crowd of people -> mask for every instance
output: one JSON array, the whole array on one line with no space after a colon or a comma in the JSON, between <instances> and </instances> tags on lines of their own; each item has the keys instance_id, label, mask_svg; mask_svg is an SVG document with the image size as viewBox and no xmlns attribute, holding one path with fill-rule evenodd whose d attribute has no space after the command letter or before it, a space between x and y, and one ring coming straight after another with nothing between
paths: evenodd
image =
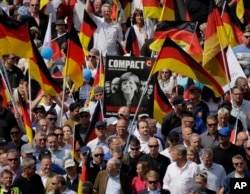
<instances>
[{"instance_id":1,"label":"crowd of people","mask_svg":"<svg viewBox=\"0 0 250 194\"><path fill-rule=\"evenodd\" d=\"M112 10L113 0L76 1L73 7L68 2L52 0L41 10L39 0L26 0L4 1L0 0L0 7L9 17L28 24L32 39L38 47L42 46L48 23L48 13L52 13L52 37L57 39L61 50L61 57L52 62L50 69L52 74L58 69L62 71L67 57L67 41L69 33L69 25L73 25L79 33L85 11L98 27L93 36L93 44L82 67L91 69L92 76L90 80L85 80L82 86L76 91L71 88L71 84L59 94L52 96L43 92L35 80L29 81L29 62L25 59L21 59L13 53L2 56L0 77L5 79L11 98L4 107L6 97L2 91L0 98L0 193L13 194L72 194L76 193L95 194L161 194L217 194L230 193L230 178L250 178L250 141L249 137L250 123L250 83L249 79L250 51L250 8L249 1L244 1L246 13L242 21L242 42L232 49L243 68L245 76L238 77L232 89L217 99L212 90L195 81L167 69L161 69L157 78L160 88L170 102L172 110L165 115L161 122L144 112L140 112L132 119L130 105L138 106L141 95L145 95L142 104L146 107L153 98L153 83L148 83L131 72L126 72L120 77L113 76L112 80L106 81L104 87L100 86L93 88L93 84L101 58L106 55L119 55L117 44L128 49L127 40L130 30L134 30L142 56L152 57L149 44L154 36L154 28L158 20L143 17L143 4L141 0L132 0L131 16L127 19L119 1L117 17L113 18ZM188 11L192 21L198 22L197 35L202 46L204 42L210 1L194 0L184 0L183 3ZM93 114L99 102L103 107L104 99L108 99L110 104L119 107L116 116L100 119L93 124ZM25 129L23 106L29 112L32 123L32 143ZM226 3L235 14L236 0L230 0ZM220 9L224 1L216 1ZM94 97L90 99L90 93L93 89ZM91 131L95 137L90 138ZM56 80L62 84L62 80Z\"/></svg>"}]
</instances>

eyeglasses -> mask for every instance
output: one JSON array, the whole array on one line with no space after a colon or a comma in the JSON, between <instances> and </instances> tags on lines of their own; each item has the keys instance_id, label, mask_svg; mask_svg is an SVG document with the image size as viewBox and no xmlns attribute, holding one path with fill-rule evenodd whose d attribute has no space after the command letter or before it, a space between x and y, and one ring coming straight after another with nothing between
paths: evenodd
<instances>
[{"instance_id":1,"label":"eyeglasses","mask_svg":"<svg viewBox=\"0 0 250 194\"><path fill-rule=\"evenodd\" d=\"M104 157L104 154L94 154L94 157Z\"/></svg>"},{"instance_id":2,"label":"eyeglasses","mask_svg":"<svg viewBox=\"0 0 250 194\"><path fill-rule=\"evenodd\" d=\"M212 124L207 124L209 128L210 127L214 127L218 124L216 123L210 123Z\"/></svg>"},{"instance_id":3,"label":"eyeglasses","mask_svg":"<svg viewBox=\"0 0 250 194\"><path fill-rule=\"evenodd\" d=\"M49 121L57 121L57 118L51 117L47 119L51 120Z\"/></svg>"},{"instance_id":4,"label":"eyeglasses","mask_svg":"<svg viewBox=\"0 0 250 194\"><path fill-rule=\"evenodd\" d=\"M18 161L18 158L9 158L8 161L16 161L14 162Z\"/></svg>"},{"instance_id":5,"label":"eyeglasses","mask_svg":"<svg viewBox=\"0 0 250 194\"><path fill-rule=\"evenodd\" d=\"M157 181L148 181L149 184L157 184L159 182Z\"/></svg>"},{"instance_id":6,"label":"eyeglasses","mask_svg":"<svg viewBox=\"0 0 250 194\"><path fill-rule=\"evenodd\" d=\"M141 148L129 148L133 151L137 151Z\"/></svg>"},{"instance_id":7,"label":"eyeglasses","mask_svg":"<svg viewBox=\"0 0 250 194\"><path fill-rule=\"evenodd\" d=\"M10 132L10 135L18 135L19 133L19 131L15 131L17 132Z\"/></svg>"},{"instance_id":8,"label":"eyeglasses","mask_svg":"<svg viewBox=\"0 0 250 194\"><path fill-rule=\"evenodd\" d=\"M88 118L90 116L85 114L80 114L80 118Z\"/></svg>"},{"instance_id":9,"label":"eyeglasses","mask_svg":"<svg viewBox=\"0 0 250 194\"><path fill-rule=\"evenodd\" d=\"M96 56L92 55L87 56L90 58L96 59Z\"/></svg>"},{"instance_id":10,"label":"eyeglasses","mask_svg":"<svg viewBox=\"0 0 250 194\"><path fill-rule=\"evenodd\" d=\"M163 71L160 73L164 74L168 74L170 72L166 71Z\"/></svg>"},{"instance_id":11,"label":"eyeglasses","mask_svg":"<svg viewBox=\"0 0 250 194\"><path fill-rule=\"evenodd\" d=\"M151 148L156 148L160 145L148 145L150 149Z\"/></svg>"},{"instance_id":12,"label":"eyeglasses","mask_svg":"<svg viewBox=\"0 0 250 194\"><path fill-rule=\"evenodd\" d=\"M58 136L56 137L60 136L64 136L64 134L62 133L58 133L54 135Z\"/></svg>"},{"instance_id":13,"label":"eyeglasses","mask_svg":"<svg viewBox=\"0 0 250 194\"><path fill-rule=\"evenodd\" d=\"M247 39L250 39L250 36L243 36Z\"/></svg>"},{"instance_id":14,"label":"eyeglasses","mask_svg":"<svg viewBox=\"0 0 250 194\"><path fill-rule=\"evenodd\" d=\"M234 163L235 166L242 165L243 165L243 162L238 162L240 163Z\"/></svg>"},{"instance_id":15,"label":"eyeglasses","mask_svg":"<svg viewBox=\"0 0 250 194\"><path fill-rule=\"evenodd\" d=\"M38 4L31 4L32 7L38 7L40 5Z\"/></svg>"}]
</instances>

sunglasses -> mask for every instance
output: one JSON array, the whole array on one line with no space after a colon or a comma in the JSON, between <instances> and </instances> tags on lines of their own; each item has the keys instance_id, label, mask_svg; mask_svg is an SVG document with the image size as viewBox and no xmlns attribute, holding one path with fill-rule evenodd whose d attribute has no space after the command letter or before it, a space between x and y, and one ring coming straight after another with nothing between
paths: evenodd
<instances>
[{"instance_id":1,"label":"sunglasses","mask_svg":"<svg viewBox=\"0 0 250 194\"><path fill-rule=\"evenodd\" d=\"M94 154L94 157L104 157L104 154Z\"/></svg>"},{"instance_id":2,"label":"sunglasses","mask_svg":"<svg viewBox=\"0 0 250 194\"><path fill-rule=\"evenodd\" d=\"M149 184L157 184L159 182L157 181L148 181Z\"/></svg>"},{"instance_id":3,"label":"sunglasses","mask_svg":"<svg viewBox=\"0 0 250 194\"><path fill-rule=\"evenodd\" d=\"M239 162L241 163L234 163L235 166L242 165L243 165L243 162Z\"/></svg>"},{"instance_id":4,"label":"sunglasses","mask_svg":"<svg viewBox=\"0 0 250 194\"><path fill-rule=\"evenodd\" d=\"M53 117L47 119L51 120L49 121L57 121L57 118L51 118Z\"/></svg>"},{"instance_id":5,"label":"sunglasses","mask_svg":"<svg viewBox=\"0 0 250 194\"><path fill-rule=\"evenodd\" d=\"M62 133L58 133L54 135L58 136L56 137L60 136L64 136L64 134Z\"/></svg>"},{"instance_id":6,"label":"sunglasses","mask_svg":"<svg viewBox=\"0 0 250 194\"><path fill-rule=\"evenodd\" d=\"M90 116L85 114L80 114L80 118L88 118Z\"/></svg>"},{"instance_id":7,"label":"sunglasses","mask_svg":"<svg viewBox=\"0 0 250 194\"><path fill-rule=\"evenodd\" d=\"M148 145L150 149L151 148L156 148L160 145Z\"/></svg>"},{"instance_id":8,"label":"sunglasses","mask_svg":"<svg viewBox=\"0 0 250 194\"><path fill-rule=\"evenodd\" d=\"M10 135L18 135L19 134L18 130L17 132L11 132Z\"/></svg>"},{"instance_id":9,"label":"sunglasses","mask_svg":"<svg viewBox=\"0 0 250 194\"><path fill-rule=\"evenodd\" d=\"M216 123L212 124L206 124L210 127L214 127L218 124Z\"/></svg>"},{"instance_id":10,"label":"sunglasses","mask_svg":"<svg viewBox=\"0 0 250 194\"><path fill-rule=\"evenodd\" d=\"M9 158L8 161L18 161L18 158Z\"/></svg>"},{"instance_id":11,"label":"sunglasses","mask_svg":"<svg viewBox=\"0 0 250 194\"><path fill-rule=\"evenodd\" d=\"M91 58L96 59L96 56L89 55L88 57Z\"/></svg>"},{"instance_id":12,"label":"sunglasses","mask_svg":"<svg viewBox=\"0 0 250 194\"><path fill-rule=\"evenodd\" d=\"M133 151L138 151L140 149L138 148L129 148Z\"/></svg>"}]
</instances>

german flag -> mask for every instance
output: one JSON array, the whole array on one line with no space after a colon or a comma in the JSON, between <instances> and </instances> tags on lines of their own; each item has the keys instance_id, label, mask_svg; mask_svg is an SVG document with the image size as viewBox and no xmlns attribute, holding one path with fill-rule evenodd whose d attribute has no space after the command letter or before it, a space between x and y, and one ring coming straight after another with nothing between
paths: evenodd
<instances>
[{"instance_id":1,"label":"german flag","mask_svg":"<svg viewBox=\"0 0 250 194\"><path fill-rule=\"evenodd\" d=\"M67 57L66 63L64 69L64 76L68 76L74 83L75 85L75 89L78 89L83 84L82 67L84 63L84 58L85 58L84 54L79 38L78 34L73 25L72 24L71 29L69 36L69 41Z\"/></svg>"},{"instance_id":2,"label":"german flag","mask_svg":"<svg viewBox=\"0 0 250 194\"><path fill-rule=\"evenodd\" d=\"M235 14L230 13L228 5L226 3L224 10L222 14L222 19L227 35L228 35L229 43L230 46L233 47L242 43L242 36L243 32L242 31L243 27L241 22L240 21L235 15Z\"/></svg>"},{"instance_id":3,"label":"german flag","mask_svg":"<svg viewBox=\"0 0 250 194\"><path fill-rule=\"evenodd\" d=\"M143 5L143 9L144 17L147 18L154 18L159 19L159 18L161 14L161 9L162 9L160 5L160 2L157 0L142 0Z\"/></svg>"},{"instance_id":4,"label":"german flag","mask_svg":"<svg viewBox=\"0 0 250 194\"><path fill-rule=\"evenodd\" d=\"M6 15L4 13L0 13L0 56L13 53L18 56L22 58L31 58L32 56L32 49L30 36L28 27L26 23L21 23L15 20L10 18Z\"/></svg>"},{"instance_id":5,"label":"german flag","mask_svg":"<svg viewBox=\"0 0 250 194\"><path fill-rule=\"evenodd\" d=\"M244 17L245 11L244 4L243 0L236 0L236 14L238 18L238 19L242 19Z\"/></svg>"},{"instance_id":6,"label":"german flag","mask_svg":"<svg viewBox=\"0 0 250 194\"><path fill-rule=\"evenodd\" d=\"M167 37L164 43L156 61L151 71L151 75L164 68L168 69L172 71L176 72L193 79L212 89L217 97L221 96L224 93L223 90L218 82L189 55L185 52L174 42L171 39Z\"/></svg>"},{"instance_id":7,"label":"german flag","mask_svg":"<svg viewBox=\"0 0 250 194\"><path fill-rule=\"evenodd\" d=\"M118 20L118 0L113 0L112 11L112 15L111 16L112 20L117 22Z\"/></svg>"},{"instance_id":8,"label":"german flag","mask_svg":"<svg viewBox=\"0 0 250 194\"><path fill-rule=\"evenodd\" d=\"M154 42L150 45L150 49L156 51L160 51L163 44L167 36L168 37L169 37L176 43L185 51L191 55L198 63L202 60L202 49L200 45L199 40L196 33L197 24L195 22L175 21L164 21L158 23L154 34Z\"/></svg>"},{"instance_id":9,"label":"german flag","mask_svg":"<svg viewBox=\"0 0 250 194\"><path fill-rule=\"evenodd\" d=\"M184 4L183 0L164 0L163 6L159 20L160 21L166 21L164 20L173 21L191 21L191 20L185 5Z\"/></svg>"},{"instance_id":10,"label":"german flag","mask_svg":"<svg viewBox=\"0 0 250 194\"><path fill-rule=\"evenodd\" d=\"M84 141L84 145L85 145L90 141L96 138L95 130L95 126L96 122L101 121L103 121L102 110L100 101L98 101L95 108L94 112L92 116L90 124L88 128L86 136Z\"/></svg>"},{"instance_id":11,"label":"german flag","mask_svg":"<svg viewBox=\"0 0 250 194\"><path fill-rule=\"evenodd\" d=\"M131 6L132 0L123 0L121 1L120 1L123 11L124 9L124 14L127 20L130 16L131 12Z\"/></svg>"},{"instance_id":12,"label":"german flag","mask_svg":"<svg viewBox=\"0 0 250 194\"><path fill-rule=\"evenodd\" d=\"M93 20L91 18L86 11L85 9L84 11L84 18L83 22L81 26L80 32L80 36L79 34L81 44L84 50L85 55L88 55L89 53L89 45L93 36L94 33L97 27Z\"/></svg>"},{"instance_id":13,"label":"german flag","mask_svg":"<svg viewBox=\"0 0 250 194\"><path fill-rule=\"evenodd\" d=\"M225 50L224 52L225 48L229 45L228 37L225 30L223 23L220 16L218 8L215 5L214 0L210 0L210 6L208 18L207 23L207 27L205 37L204 48L202 65L210 74L214 76L218 83L222 85L227 85L229 78L225 75L229 75L228 67L226 59ZM222 59L224 58L225 60Z\"/></svg>"},{"instance_id":14,"label":"german flag","mask_svg":"<svg viewBox=\"0 0 250 194\"><path fill-rule=\"evenodd\" d=\"M166 114L172 110L172 107L168 99L161 89L159 84L157 80L157 75L154 75L154 81L155 79L154 88L154 105L153 114L153 118L157 120L157 122L161 123L163 118Z\"/></svg>"},{"instance_id":15,"label":"german flag","mask_svg":"<svg viewBox=\"0 0 250 194\"><path fill-rule=\"evenodd\" d=\"M8 104L11 100L10 94L5 80L1 71L0 82L0 94L3 98L3 102L2 106L6 108L8 108Z\"/></svg>"},{"instance_id":16,"label":"german flag","mask_svg":"<svg viewBox=\"0 0 250 194\"><path fill-rule=\"evenodd\" d=\"M34 43L32 42L33 52L33 56L30 60L29 69L31 77L38 82L41 88L45 93L46 94L53 96L54 96L61 92L62 90L62 89L51 76L51 75L43 59Z\"/></svg>"},{"instance_id":17,"label":"german flag","mask_svg":"<svg viewBox=\"0 0 250 194\"><path fill-rule=\"evenodd\" d=\"M62 43L67 42L68 37L68 33L67 33L63 34L63 35L52 40L51 41L51 47L53 51L53 53L52 60L54 61L62 57L61 48Z\"/></svg>"},{"instance_id":18,"label":"german flag","mask_svg":"<svg viewBox=\"0 0 250 194\"><path fill-rule=\"evenodd\" d=\"M100 54L101 60L100 58L100 62L98 66L96 74L92 88L90 96L90 98L91 100L94 96L94 91L96 87L100 86L104 87L104 76L105 78L104 69L104 63Z\"/></svg>"},{"instance_id":19,"label":"german flag","mask_svg":"<svg viewBox=\"0 0 250 194\"><path fill-rule=\"evenodd\" d=\"M131 55L131 56L135 56L139 57L140 55L140 51L138 42L136 34L134 29L131 25L127 38L126 45L126 51L132 54Z\"/></svg>"}]
</instances>

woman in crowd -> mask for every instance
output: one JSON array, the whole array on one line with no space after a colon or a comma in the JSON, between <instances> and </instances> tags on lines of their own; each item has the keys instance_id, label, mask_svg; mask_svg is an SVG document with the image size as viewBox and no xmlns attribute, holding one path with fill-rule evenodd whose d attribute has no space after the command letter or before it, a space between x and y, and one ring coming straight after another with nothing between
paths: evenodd
<instances>
[{"instance_id":1,"label":"woman in crowd","mask_svg":"<svg viewBox=\"0 0 250 194\"><path fill-rule=\"evenodd\" d=\"M198 151L195 147L191 146L187 148L187 159L196 163L199 164L201 163L199 156L199 155Z\"/></svg>"},{"instance_id":2,"label":"woman in crowd","mask_svg":"<svg viewBox=\"0 0 250 194\"><path fill-rule=\"evenodd\" d=\"M172 72L170 70L166 69L163 69L159 71L158 77L158 81L161 88L165 95L169 98L171 97L173 86L174 88L174 80L172 76Z\"/></svg>"},{"instance_id":3,"label":"woman in crowd","mask_svg":"<svg viewBox=\"0 0 250 194\"><path fill-rule=\"evenodd\" d=\"M69 125L65 125L62 127L64 138L64 142L68 144L73 145L73 139L72 135L73 133L72 129Z\"/></svg>"},{"instance_id":4,"label":"woman in crowd","mask_svg":"<svg viewBox=\"0 0 250 194\"><path fill-rule=\"evenodd\" d=\"M196 176L195 179L195 183L201 186L203 191L207 194L216 194L216 192L208 189L206 188L207 184L207 174L206 172L202 172Z\"/></svg>"}]
</instances>

